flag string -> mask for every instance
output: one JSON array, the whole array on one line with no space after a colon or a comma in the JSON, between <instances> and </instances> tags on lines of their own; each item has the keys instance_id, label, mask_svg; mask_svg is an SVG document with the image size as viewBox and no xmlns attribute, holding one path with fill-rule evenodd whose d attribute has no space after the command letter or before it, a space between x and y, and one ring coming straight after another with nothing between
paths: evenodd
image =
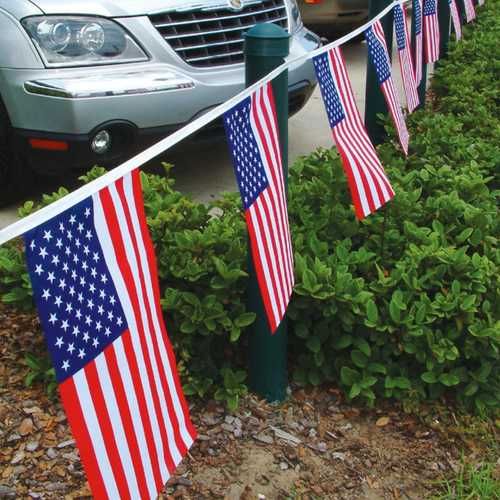
<instances>
[{"instance_id":1,"label":"flag string","mask_svg":"<svg viewBox=\"0 0 500 500\"><path fill-rule=\"evenodd\" d=\"M275 78L288 69L299 63L313 58L345 43L360 35L390 12L395 6L407 3L410 0L395 0L368 22L342 37L313 51L289 59L257 82L183 127L100 177L70 193L64 197L28 216L13 223L0 231L0 246L9 241L33 229L110 185L127 174L140 167L196 132L214 120L220 117L236 105L251 95L259 88Z\"/></svg>"}]
</instances>

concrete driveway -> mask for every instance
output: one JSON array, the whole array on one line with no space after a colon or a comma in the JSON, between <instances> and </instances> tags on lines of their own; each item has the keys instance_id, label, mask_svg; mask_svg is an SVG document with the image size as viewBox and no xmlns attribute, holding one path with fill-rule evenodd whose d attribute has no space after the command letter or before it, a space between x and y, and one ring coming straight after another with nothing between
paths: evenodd
<instances>
[{"instance_id":1,"label":"concrete driveway","mask_svg":"<svg viewBox=\"0 0 500 500\"><path fill-rule=\"evenodd\" d=\"M181 147L179 152L168 153L161 160L175 164L174 176L177 180L177 189L191 195L197 200L205 202L217 197L222 191L236 190L236 185L225 139L222 137L209 143L205 142L192 147ZM317 88L304 109L289 120L289 159L291 164L298 156L308 154L318 147L333 147L333 142L319 89ZM343 50L360 112L364 117L366 66L366 43L357 41L344 46ZM63 178L51 179L42 185L34 196L54 191L61 185L72 188L77 188L77 174ZM17 220L17 206L0 209L0 229ZM393 53L393 74L402 100L402 87L397 59L397 55Z\"/></svg>"}]
</instances>

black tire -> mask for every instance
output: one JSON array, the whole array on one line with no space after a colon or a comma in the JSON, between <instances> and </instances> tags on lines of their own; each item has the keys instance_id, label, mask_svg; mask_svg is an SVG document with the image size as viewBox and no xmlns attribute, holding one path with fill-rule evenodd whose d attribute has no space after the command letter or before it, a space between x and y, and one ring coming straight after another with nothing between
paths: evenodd
<instances>
[{"instance_id":1,"label":"black tire","mask_svg":"<svg viewBox=\"0 0 500 500\"><path fill-rule=\"evenodd\" d=\"M7 111L0 96L0 207L4 207L17 201L21 201L23 197L30 193L34 184L34 173L25 160L12 146L12 129Z\"/></svg>"}]
</instances>

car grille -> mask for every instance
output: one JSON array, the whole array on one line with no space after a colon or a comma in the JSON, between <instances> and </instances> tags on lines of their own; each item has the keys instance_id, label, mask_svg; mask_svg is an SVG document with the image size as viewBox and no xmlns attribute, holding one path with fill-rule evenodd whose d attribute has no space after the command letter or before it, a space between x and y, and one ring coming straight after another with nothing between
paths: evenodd
<instances>
[{"instance_id":1,"label":"car grille","mask_svg":"<svg viewBox=\"0 0 500 500\"><path fill-rule=\"evenodd\" d=\"M288 29L288 21L285 0L263 0L248 3L241 10L236 11L223 7L212 10L196 10L162 13L149 16L152 23L166 41L184 61L193 66L200 67L209 67L234 64L243 62L243 34L257 23L270 22L276 23L284 29Z\"/></svg>"}]
</instances>

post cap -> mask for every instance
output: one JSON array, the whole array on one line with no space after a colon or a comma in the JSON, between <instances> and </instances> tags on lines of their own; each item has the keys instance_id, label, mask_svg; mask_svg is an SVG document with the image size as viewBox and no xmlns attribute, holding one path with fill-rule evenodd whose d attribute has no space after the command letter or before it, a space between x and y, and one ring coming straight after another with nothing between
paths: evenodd
<instances>
[{"instance_id":1,"label":"post cap","mask_svg":"<svg viewBox=\"0 0 500 500\"><path fill-rule=\"evenodd\" d=\"M250 56L269 56L286 57L289 53L289 41L290 37L289 33L277 25L272 23L263 23L255 25L244 34L245 40L245 55Z\"/></svg>"}]
</instances>

